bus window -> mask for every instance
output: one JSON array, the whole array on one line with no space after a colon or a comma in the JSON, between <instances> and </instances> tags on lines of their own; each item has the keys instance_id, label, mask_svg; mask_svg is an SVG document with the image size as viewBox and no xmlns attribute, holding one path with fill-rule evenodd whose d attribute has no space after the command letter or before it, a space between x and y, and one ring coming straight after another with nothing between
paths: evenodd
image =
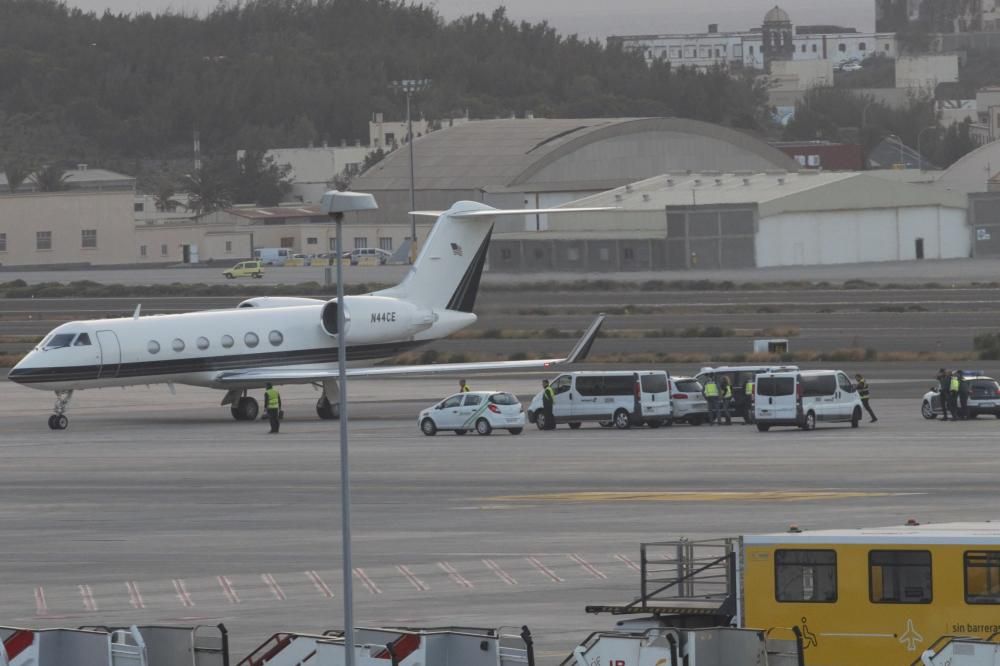
<instances>
[{"instance_id":1,"label":"bus window","mask_svg":"<svg viewBox=\"0 0 1000 666\"><path fill-rule=\"evenodd\" d=\"M869 552L870 578L870 600L874 603L903 603L907 604L928 603L932 602L932 586L931 555L929 551L900 551L874 550Z\"/></svg>"},{"instance_id":2,"label":"bus window","mask_svg":"<svg viewBox=\"0 0 1000 666\"><path fill-rule=\"evenodd\" d=\"M775 554L775 599L780 602L807 602L832 603L837 601L837 583L836 552L832 550L777 550Z\"/></svg>"},{"instance_id":3,"label":"bus window","mask_svg":"<svg viewBox=\"0 0 1000 666\"><path fill-rule=\"evenodd\" d=\"M1000 604L1000 551L969 551L964 554L965 572L965 599L968 604Z\"/></svg>"}]
</instances>

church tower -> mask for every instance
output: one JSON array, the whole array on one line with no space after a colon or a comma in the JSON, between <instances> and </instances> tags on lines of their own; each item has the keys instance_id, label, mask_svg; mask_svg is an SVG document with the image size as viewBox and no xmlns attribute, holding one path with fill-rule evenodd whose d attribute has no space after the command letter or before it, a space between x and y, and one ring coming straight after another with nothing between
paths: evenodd
<instances>
[{"instance_id":1,"label":"church tower","mask_svg":"<svg viewBox=\"0 0 1000 666\"><path fill-rule=\"evenodd\" d=\"M765 16L762 28L762 51L764 58L764 65L765 71L769 71L770 62L777 60L790 60L794 58L795 47L793 42L794 34L794 28L787 12L776 5Z\"/></svg>"}]
</instances>

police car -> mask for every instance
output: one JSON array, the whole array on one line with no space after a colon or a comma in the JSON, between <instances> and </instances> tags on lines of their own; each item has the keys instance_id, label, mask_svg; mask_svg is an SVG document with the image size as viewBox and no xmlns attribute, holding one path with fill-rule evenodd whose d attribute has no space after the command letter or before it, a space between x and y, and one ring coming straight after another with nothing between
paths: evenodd
<instances>
[{"instance_id":1,"label":"police car","mask_svg":"<svg viewBox=\"0 0 1000 666\"><path fill-rule=\"evenodd\" d=\"M420 412L417 422L422 433L427 436L432 436L441 430L449 430L458 435L463 435L472 430L481 435L490 435L494 429L506 429L511 435L520 435L525 425L525 414L520 401L511 393L499 391L470 391L453 394Z\"/></svg>"},{"instance_id":2,"label":"police car","mask_svg":"<svg viewBox=\"0 0 1000 666\"><path fill-rule=\"evenodd\" d=\"M1000 383L978 371L963 371L963 381L968 384L969 393L967 403L968 415L972 418L982 414L995 416L1000 419ZM927 419L934 419L943 414L939 385L935 385L924 395L921 410L923 417Z\"/></svg>"}]
</instances>

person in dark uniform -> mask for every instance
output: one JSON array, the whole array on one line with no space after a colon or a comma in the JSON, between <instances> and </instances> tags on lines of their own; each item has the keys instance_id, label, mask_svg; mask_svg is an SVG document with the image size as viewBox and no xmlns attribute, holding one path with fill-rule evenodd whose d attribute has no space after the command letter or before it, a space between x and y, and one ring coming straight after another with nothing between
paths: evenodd
<instances>
[{"instance_id":1,"label":"person in dark uniform","mask_svg":"<svg viewBox=\"0 0 1000 666\"><path fill-rule=\"evenodd\" d=\"M265 393L265 407L270 424L270 434L276 434L279 432L280 422L281 400L279 392L275 389L271 383L267 383Z\"/></svg>"},{"instance_id":2,"label":"person in dark uniform","mask_svg":"<svg viewBox=\"0 0 1000 666\"><path fill-rule=\"evenodd\" d=\"M970 388L970 382L965 380L964 373L960 370L958 374L959 382L959 400L960 404L959 408L961 417L964 420L969 418L968 403Z\"/></svg>"},{"instance_id":3,"label":"person in dark uniform","mask_svg":"<svg viewBox=\"0 0 1000 666\"><path fill-rule=\"evenodd\" d=\"M855 374L856 383L856 387L863 406L870 416L870 422L875 424L878 420L870 405L870 388L863 376L859 373Z\"/></svg>"},{"instance_id":4,"label":"person in dark uniform","mask_svg":"<svg viewBox=\"0 0 1000 666\"><path fill-rule=\"evenodd\" d=\"M543 387L542 399L543 405L543 413L545 421L545 430L551 430L555 429L554 404L554 392L547 379L543 379L542 383Z\"/></svg>"},{"instance_id":5,"label":"person in dark uniform","mask_svg":"<svg viewBox=\"0 0 1000 666\"><path fill-rule=\"evenodd\" d=\"M961 382L961 372L954 371L949 374L949 408L951 412L953 422L961 419L958 405Z\"/></svg>"},{"instance_id":6,"label":"person in dark uniform","mask_svg":"<svg viewBox=\"0 0 1000 666\"><path fill-rule=\"evenodd\" d=\"M939 385L939 395L943 417L943 421L947 421L950 407L950 384L951 380L950 373L943 368L940 368L937 377ZM953 420L956 414L952 413Z\"/></svg>"}]
</instances>

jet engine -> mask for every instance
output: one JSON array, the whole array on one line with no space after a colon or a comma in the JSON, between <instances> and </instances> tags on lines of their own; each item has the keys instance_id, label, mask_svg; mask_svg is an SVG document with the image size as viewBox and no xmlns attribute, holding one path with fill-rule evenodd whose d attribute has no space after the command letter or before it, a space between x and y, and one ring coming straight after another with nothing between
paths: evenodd
<instances>
[{"instance_id":1,"label":"jet engine","mask_svg":"<svg viewBox=\"0 0 1000 666\"><path fill-rule=\"evenodd\" d=\"M344 303L345 333L349 342L355 345L405 340L432 326L436 318L431 310L395 298L376 296L347 296ZM337 311L340 303L334 299L327 302L322 309L321 318L321 329L331 337L337 336Z\"/></svg>"}]
</instances>

